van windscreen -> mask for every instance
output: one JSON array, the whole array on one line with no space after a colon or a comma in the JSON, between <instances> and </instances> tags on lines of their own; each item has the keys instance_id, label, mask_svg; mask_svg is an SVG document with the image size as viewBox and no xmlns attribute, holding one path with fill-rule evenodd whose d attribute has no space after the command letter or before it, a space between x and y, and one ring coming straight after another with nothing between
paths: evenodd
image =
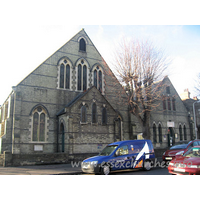
<instances>
[{"instance_id":1,"label":"van windscreen","mask_svg":"<svg viewBox=\"0 0 200 200\"><path fill-rule=\"evenodd\" d=\"M111 154L117 147L119 145L109 145L111 146L106 146L99 154L99 156L107 156Z\"/></svg>"}]
</instances>

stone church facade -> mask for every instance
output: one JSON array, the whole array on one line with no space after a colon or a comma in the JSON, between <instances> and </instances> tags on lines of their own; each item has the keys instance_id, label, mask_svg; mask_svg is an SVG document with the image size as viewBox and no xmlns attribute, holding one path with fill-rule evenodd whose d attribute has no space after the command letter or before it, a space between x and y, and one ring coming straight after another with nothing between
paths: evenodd
<instances>
[{"instance_id":1,"label":"stone church facade","mask_svg":"<svg viewBox=\"0 0 200 200\"><path fill-rule=\"evenodd\" d=\"M80 154L97 153L108 144L118 140L123 140L136 139L140 137L140 127L135 117L131 115L128 109L126 93L102 57L88 36L84 29L78 33L26 77L16 86L12 88L12 91L0 109L0 154L10 155L10 161L17 155L47 155L54 154L54 158L60 156L59 163L64 158L60 155L66 154L65 160L69 156ZM163 148L171 145L180 140L190 140L192 136L190 120L185 107L167 76L163 81L168 88L163 95L163 101L151 117L151 130L152 134L151 139L154 143L155 148ZM49 157L46 162L53 158ZM37 159L32 156L32 160Z\"/></svg>"}]
</instances>

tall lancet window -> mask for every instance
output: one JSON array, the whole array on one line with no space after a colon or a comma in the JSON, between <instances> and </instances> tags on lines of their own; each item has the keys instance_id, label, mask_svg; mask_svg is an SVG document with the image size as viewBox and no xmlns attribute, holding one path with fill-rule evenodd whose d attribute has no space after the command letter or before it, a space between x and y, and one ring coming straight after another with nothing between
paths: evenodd
<instances>
[{"instance_id":1,"label":"tall lancet window","mask_svg":"<svg viewBox=\"0 0 200 200\"><path fill-rule=\"evenodd\" d=\"M82 123L86 123L87 121L87 110L85 105L84 104L81 108L81 121Z\"/></svg>"},{"instance_id":2,"label":"tall lancet window","mask_svg":"<svg viewBox=\"0 0 200 200\"><path fill-rule=\"evenodd\" d=\"M82 85L82 67L80 63L78 66L78 87L77 85L79 91L80 89L81 91Z\"/></svg>"},{"instance_id":3,"label":"tall lancet window","mask_svg":"<svg viewBox=\"0 0 200 200\"><path fill-rule=\"evenodd\" d=\"M102 112L102 125L106 125L107 123L107 112L106 107L103 107Z\"/></svg>"},{"instance_id":4,"label":"tall lancet window","mask_svg":"<svg viewBox=\"0 0 200 200\"><path fill-rule=\"evenodd\" d=\"M70 85L71 69L71 63L66 59L64 59L60 61L59 68L59 88L64 89L70 89L71 85Z\"/></svg>"},{"instance_id":5,"label":"tall lancet window","mask_svg":"<svg viewBox=\"0 0 200 200\"><path fill-rule=\"evenodd\" d=\"M32 141L40 142L44 142L45 140L46 127L47 119L47 114L45 110L40 106L39 106L33 110L32 117Z\"/></svg>"},{"instance_id":6,"label":"tall lancet window","mask_svg":"<svg viewBox=\"0 0 200 200\"><path fill-rule=\"evenodd\" d=\"M97 108L96 103L93 103L92 106L92 123L97 123Z\"/></svg>"},{"instance_id":7,"label":"tall lancet window","mask_svg":"<svg viewBox=\"0 0 200 200\"><path fill-rule=\"evenodd\" d=\"M82 91L83 91L87 90L88 86L87 87L88 81L88 68L87 70L88 66L87 62L83 59L79 62L78 61L77 74L77 90Z\"/></svg>"},{"instance_id":8,"label":"tall lancet window","mask_svg":"<svg viewBox=\"0 0 200 200\"><path fill-rule=\"evenodd\" d=\"M93 84L102 94L103 92L103 71L101 67L99 66L95 66L93 69Z\"/></svg>"}]
</instances>

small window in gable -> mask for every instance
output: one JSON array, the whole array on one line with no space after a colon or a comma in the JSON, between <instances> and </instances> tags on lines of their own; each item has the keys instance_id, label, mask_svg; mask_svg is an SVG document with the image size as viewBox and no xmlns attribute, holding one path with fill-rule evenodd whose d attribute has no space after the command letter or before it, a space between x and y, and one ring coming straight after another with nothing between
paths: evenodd
<instances>
[{"instance_id":1,"label":"small window in gable","mask_svg":"<svg viewBox=\"0 0 200 200\"><path fill-rule=\"evenodd\" d=\"M86 52L86 43L84 39L82 37L79 42L79 50L82 51Z\"/></svg>"},{"instance_id":2,"label":"small window in gable","mask_svg":"<svg viewBox=\"0 0 200 200\"><path fill-rule=\"evenodd\" d=\"M97 123L97 108L96 103L93 103L92 106L92 123Z\"/></svg>"},{"instance_id":3,"label":"small window in gable","mask_svg":"<svg viewBox=\"0 0 200 200\"><path fill-rule=\"evenodd\" d=\"M170 94L170 87L168 85L166 88L166 93L169 94Z\"/></svg>"},{"instance_id":4,"label":"small window in gable","mask_svg":"<svg viewBox=\"0 0 200 200\"><path fill-rule=\"evenodd\" d=\"M87 110L85 105L84 104L81 108L81 123L86 123L87 121Z\"/></svg>"}]
</instances>

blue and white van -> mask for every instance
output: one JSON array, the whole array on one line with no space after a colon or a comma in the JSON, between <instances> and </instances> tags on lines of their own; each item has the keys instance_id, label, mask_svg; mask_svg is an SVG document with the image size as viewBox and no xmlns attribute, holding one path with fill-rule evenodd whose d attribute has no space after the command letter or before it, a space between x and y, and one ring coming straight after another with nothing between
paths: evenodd
<instances>
[{"instance_id":1,"label":"blue and white van","mask_svg":"<svg viewBox=\"0 0 200 200\"><path fill-rule=\"evenodd\" d=\"M137 168L142 168L145 170L150 170L152 167L155 159L155 155L153 146L151 141L149 140L130 140L126 141L120 141L112 143L108 145L96 156L85 159L82 163L81 166L83 172L88 173L103 174L107 175L111 172L109 171L121 170Z\"/></svg>"}]
</instances>

